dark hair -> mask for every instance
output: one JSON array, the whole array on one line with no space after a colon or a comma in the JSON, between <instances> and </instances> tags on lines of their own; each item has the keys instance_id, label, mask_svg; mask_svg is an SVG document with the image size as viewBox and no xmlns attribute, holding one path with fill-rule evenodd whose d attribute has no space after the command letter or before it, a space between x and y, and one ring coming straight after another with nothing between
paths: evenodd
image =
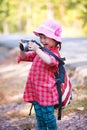
<instances>
[{"instance_id":1,"label":"dark hair","mask_svg":"<svg viewBox=\"0 0 87 130\"><path fill-rule=\"evenodd\" d=\"M59 52L61 49L61 42L57 42L56 45L57 46L59 47Z\"/></svg>"}]
</instances>

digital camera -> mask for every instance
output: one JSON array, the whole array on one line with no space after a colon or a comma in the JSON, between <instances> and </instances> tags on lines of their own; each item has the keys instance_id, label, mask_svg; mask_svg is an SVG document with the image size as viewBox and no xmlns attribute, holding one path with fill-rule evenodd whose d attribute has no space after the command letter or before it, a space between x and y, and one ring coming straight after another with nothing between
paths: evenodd
<instances>
[{"instance_id":1,"label":"digital camera","mask_svg":"<svg viewBox=\"0 0 87 130\"><path fill-rule=\"evenodd\" d=\"M30 41L31 42L33 43L33 42L37 44L41 49L42 47L40 43L39 43L35 40L22 40L21 39L22 43L21 42L19 48L20 46L20 50L25 51L29 51L29 50L28 46Z\"/></svg>"},{"instance_id":2,"label":"digital camera","mask_svg":"<svg viewBox=\"0 0 87 130\"><path fill-rule=\"evenodd\" d=\"M25 51L29 51L28 45L30 41L28 40L22 40L21 39L22 43L20 43L20 50Z\"/></svg>"}]
</instances>

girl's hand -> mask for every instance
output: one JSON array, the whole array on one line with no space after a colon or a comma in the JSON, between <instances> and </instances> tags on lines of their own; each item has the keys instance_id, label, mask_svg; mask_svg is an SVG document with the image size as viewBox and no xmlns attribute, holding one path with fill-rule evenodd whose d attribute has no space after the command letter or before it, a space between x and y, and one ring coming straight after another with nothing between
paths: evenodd
<instances>
[{"instance_id":1,"label":"girl's hand","mask_svg":"<svg viewBox=\"0 0 87 130\"><path fill-rule=\"evenodd\" d=\"M28 46L30 51L35 51L36 53L36 50L40 47L34 42L29 42Z\"/></svg>"}]
</instances>

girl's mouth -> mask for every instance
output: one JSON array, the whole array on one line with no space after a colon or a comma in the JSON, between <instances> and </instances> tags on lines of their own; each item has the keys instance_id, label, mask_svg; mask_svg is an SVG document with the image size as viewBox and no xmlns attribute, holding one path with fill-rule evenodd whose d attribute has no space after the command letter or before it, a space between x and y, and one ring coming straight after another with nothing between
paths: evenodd
<instances>
[{"instance_id":1,"label":"girl's mouth","mask_svg":"<svg viewBox=\"0 0 87 130\"><path fill-rule=\"evenodd\" d=\"M44 44L44 46L47 46L49 44Z\"/></svg>"}]
</instances>

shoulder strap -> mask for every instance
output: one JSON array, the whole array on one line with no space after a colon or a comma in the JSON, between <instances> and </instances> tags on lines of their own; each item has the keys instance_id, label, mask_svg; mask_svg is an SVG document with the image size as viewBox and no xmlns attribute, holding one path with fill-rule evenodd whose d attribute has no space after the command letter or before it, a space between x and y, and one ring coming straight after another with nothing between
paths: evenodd
<instances>
[{"instance_id":1,"label":"shoulder strap","mask_svg":"<svg viewBox=\"0 0 87 130\"><path fill-rule=\"evenodd\" d=\"M44 47L40 48L45 51L51 55L57 60L61 63L60 64L64 65L65 63L64 62L65 58L60 58L53 53L53 52L48 49Z\"/></svg>"},{"instance_id":2,"label":"shoulder strap","mask_svg":"<svg viewBox=\"0 0 87 130\"><path fill-rule=\"evenodd\" d=\"M40 48L48 53L54 57L56 57L54 58L60 62L60 64L64 65L65 63L64 62L65 58L60 58L53 53L53 52L46 48L41 46L41 44L34 40L31 40L31 41L36 43Z\"/></svg>"}]
</instances>

